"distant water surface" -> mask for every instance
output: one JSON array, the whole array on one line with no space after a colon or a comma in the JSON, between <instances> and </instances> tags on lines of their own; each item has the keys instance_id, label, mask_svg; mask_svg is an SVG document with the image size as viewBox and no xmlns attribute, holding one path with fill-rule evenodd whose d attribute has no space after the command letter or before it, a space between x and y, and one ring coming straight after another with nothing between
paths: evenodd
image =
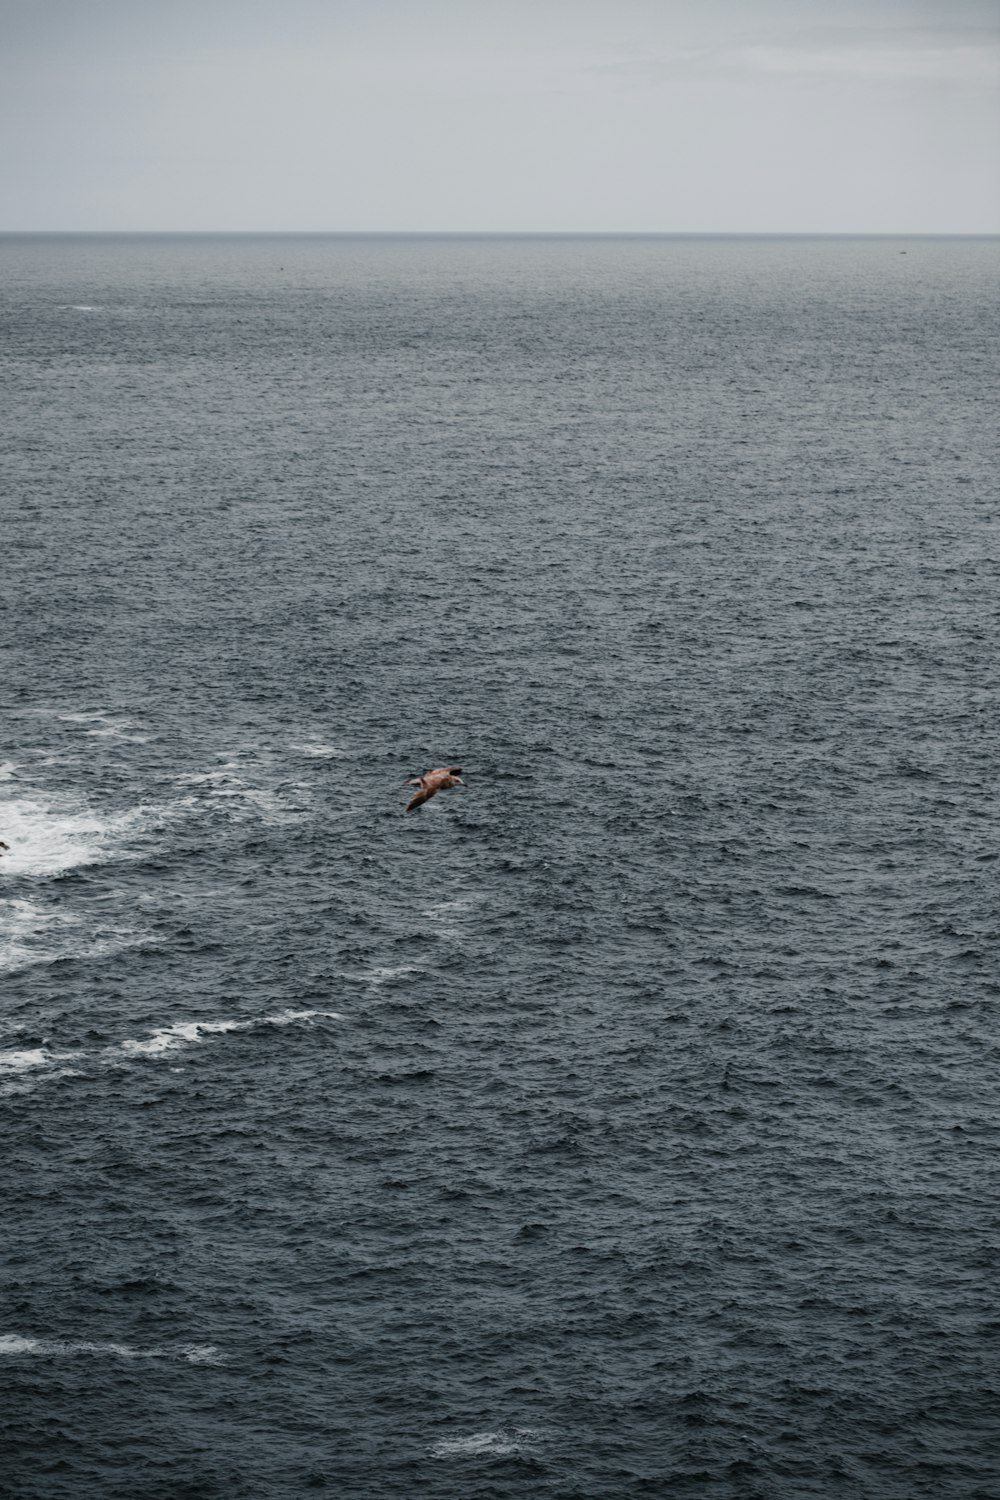
<instances>
[{"instance_id":1,"label":"distant water surface","mask_svg":"<svg viewBox=\"0 0 1000 1500\"><path fill-rule=\"evenodd\" d=\"M344 1500L755 1500L996 1500L1000 1235L998 975L1000 503L996 489L1000 241L980 240L487 239L0 236L3 745L0 768L0 1103L3 1137L0 1489L15 1500L289 1500L322 1488ZM466 783L406 818L403 778L442 763L461 765Z\"/></svg>"}]
</instances>

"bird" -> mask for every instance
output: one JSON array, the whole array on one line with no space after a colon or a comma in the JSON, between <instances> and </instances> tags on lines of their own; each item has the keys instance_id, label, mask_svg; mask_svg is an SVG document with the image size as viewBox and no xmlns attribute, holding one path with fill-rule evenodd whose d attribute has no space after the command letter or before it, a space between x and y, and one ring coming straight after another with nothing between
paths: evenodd
<instances>
[{"instance_id":1,"label":"bird","mask_svg":"<svg viewBox=\"0 0 1000 1500\"><path fill-rule=\"evenodd\" d=\"M418 807L441 790L466 785L461 779L461 767L444 767L425 771L420 776L408 779L401 784L405 786L416 786L420 788L408 803L406 810L408 812Z\"/></svg>"}]
</instances>

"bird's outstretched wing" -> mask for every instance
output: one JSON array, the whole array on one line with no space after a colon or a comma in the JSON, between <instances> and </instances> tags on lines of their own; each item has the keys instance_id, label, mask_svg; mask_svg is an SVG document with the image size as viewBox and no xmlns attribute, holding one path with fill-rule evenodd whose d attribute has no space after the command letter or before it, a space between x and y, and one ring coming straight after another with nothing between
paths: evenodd
<instances>
[{"instance_id":1,"label":"bird's outstretched wing","mask_svg":"<svg viewBox=\"0 0 1000 1500\"><path fill-rule=\"evenodd\" d=\"M405 810L408 812L415 809L435 794L436 789L432 790L421 789L412 797Z\"/></svg>"}]
</instances>

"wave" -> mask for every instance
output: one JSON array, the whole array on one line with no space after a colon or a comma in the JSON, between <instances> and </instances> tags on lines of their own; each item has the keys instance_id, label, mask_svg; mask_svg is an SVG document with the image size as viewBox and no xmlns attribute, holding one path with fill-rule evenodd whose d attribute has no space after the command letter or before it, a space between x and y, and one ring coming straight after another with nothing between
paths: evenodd
<instances>
[{"instance_id":1,"label":"wave","mask_svg":"<svg viewBox=\"0 0 1000 1500\"><path fill-rule=\"evenodd\" d=\"M53 1054L44 1047L21 1049L8 1049L0 1052L0 1077L32 1070L36 1068L54 1066L63 1061L71 1060L78 1055L74 1053Z\"/></svg>"},{"instance_id":2,"label":"wave","mask_svg":"<svg viewBox=\"0 0 1000 1500\"><path fill-rule=\"evenodd\" d=\"M442 901L421 909L421 915L434 917L447 916L453 916L468 912L482 904L485 898L477 896L466 896L454 899Z\"/></svg>"},{"instance_id":3,"label":"wave","mask_svg":"<svg viewBox=\"0 0 1000 1500\"><path fill-rule=\"evenodd\" d=\"M117 739L130 743L147 743L152 736L140 731L140 726L132 719L111 716L101 711L89 711L58 714L59 721L87 726L84 731L88 736Z\"/></svg>"},{"instance_id":4,"label":"wave","mask_svg":"<svg viewBox=\"0 0 1000 1500\"><path fill-rule=\"evenodd\" d=\"M512 1427L501 1427L495 1430L479 1432L462 1437L438 1440L429 1448L430 1456L439 1458L472 1456L477 1457L509 1457L532 1451L545 1437L544 1433L535 1429Z\"/></svg>"},{"instance_id":5,"label":"wave","mask_svg":"<svg viewBox=\"0 0 1000 1500\"><path fill-rule=\"evenodd\" d=\"M144 1058L155 1059L178 1050L230 1032L250 1030L268 1026L283 1026L321 1019L345 1020L343 1013L327 1010L289 1010L280 1013L240 1020L228 1018L216 1020L178 1022L154 1032L146 1038L130 1039L94 1052L52 1052L45 1046L0 1052L0 1098L30 1092L41 1083L72 1076L80 1076L82 1072Z\"/></svg>"},{"instance_id":6,"label":"wave","mask_svg":"<svg viewBox=\"0 0 1000 1500\"><path fill-rule=\"evenodd\" d=\"M153 941L151 934L131 927L105 928L97 933L90 930L79 917L63 910L54 911L27 899L0 900L0 973L12 974L34 966L73 960L92 961L128 949L141 947Z\"/></svg>"},{"instance_id":7,"label":"wave","mask_svg":"<svg viewBox=\"0 0 1000 1500\"><path fill-rule=\"evenodd\" d=\"M92 813L60 807L48 802L21 797L0 801L0 835L10 847L0 860L0 876L21 875L57 875L73 868L101 862L109 856L109 842L115 831L115 820L103 819Z\"/></svg>"},{"instance_id":8,"label":"wave","mask_svg":"<svg viewBox=\"0 0 1000 1500\"><path fill-rule=\"evenodd\" d=\"M40 943L56 933L79 927L79 919L69 914L47 911L28 899L0 900L0 972L13 972L63 955L58 948L41 947Z\"/></svg>"},{"instance_id":9,"label":"wave","mask_svg":"<svg viewBox=\"0 0 1000 1500\"><path fill-rule=\"evenodd\" d=\"M335 746L320 742L293 743L290 747L294 752L313 758L348 758L348 753Z\"/></svg>"},{"instance_id":10,"label":"wave","mask_svg":"<svg viewBox=\"0 0 1000 1500\"><path fill-rule=\"evenodd\" d=\"M57 876L74 869L141 855L135 842L170 821L189 815L194 801L180 801L169 804L140 804L124 811L101 815L69 799L21 795L0 799L0 837L10 846L0 859L0 879L16 876Z\"/></svg>"},{"instance_id":11,"label":"wave","mask_svg":"<svg viewBox=\"0 0 1000 1500\"><path fill-rule=\"evenodd\" d=\"M357 975L349 976L359 979L372 985L379 985L388 983L411 974L423 972L422 966L408 964L394 967L377 967Z\"/></svg>"},{"instance_id":12,"label":"wave","mask_svg":"<svg viewBox=\"0 0 1000 1500\"><path fill-rule=\"evenodd\" d=\"M139 1349L114 1342L66 1341L29 1338L14 1334L0 1335L0 1356L26 1356L111 1355L126 1360L182 1359L189 1363L215 1365L223 1363L227 1356L215 1346L184 1343L170 1346Z\"/></svg>"},{"instance_id":13,"label":"wave","mask_svg":"<svg viewBox=\"0 0 1000 1500\"><path fill-rule=\"evenodd\" d=\"M290 802L279 790L253 785L240 774L240 768L236 762L229 762L222 767L213 771L185 773L176 778L178 785L193 789L195 796L217 805L228 806L237 817L259 816L263 822L277 825L298 822L307 812L300 804Z\"/></svg>"},{"instance_id":14,"label":"wave","mask_svg":"<svg viewBox=\"0 0 1000 1500\"><path fill-rule=\"evenodd\" d=\"M199 1042L211 1036L268 1025L279 1026L318 1018L343 1019L342 1012L310 1010L299 1011L288 1010L274 1015L244 1020L227 1019L211 1021L176 1022L143 1040L127 1040L111 1051L130 1057L144 1056L155 1057Z\"/></svg>"}]
</instances>

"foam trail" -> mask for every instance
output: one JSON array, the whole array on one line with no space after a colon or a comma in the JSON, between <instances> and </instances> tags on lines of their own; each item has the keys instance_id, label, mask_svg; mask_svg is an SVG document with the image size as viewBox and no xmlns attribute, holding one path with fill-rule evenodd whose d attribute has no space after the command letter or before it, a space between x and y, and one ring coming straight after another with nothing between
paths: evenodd
<instances>
[{"instance_id":1,"label":"foam trail","mask_svg":"<svg viewBox=\"0 0 1000 1500\"><path fill-rule=\"evenodd\" d=\"M320 1019L345 1019L342 1013L325 1010L289 1010L280 1013L244 1020L229 1019L179 1022L164 1028L143 1039L129 1039L117 1045L89 1054L78 1052L54 1053L43 1047L0 1052L0 1098L30 1092L41 1083L61 1078L80 1076L82 1069L122 1064L123 1059L157 1058L217 1035L267 1026L281 1026ZM73 1069L61 1065L74 1061L79 1065Z\"/></svg>"},{"instance_id":2,"label":"foam trail","mask_svg":"<svg viewBox=\"0 0 1000 1500\"><path fill-rule=\"evenodd\" d=\"M0 1335L0 1356L62 1356L82 1354L110 1355L126 1360L182 1359L191 1364L221 1364L227 1357L214 1345L179 1344L174 1346L139 1349L113 1342L67 1341L26 1338L15 1334Z\"/></svg>"},{"instance_id":3,"label":"foam trail","mask_svg":"<svg viewBox=\"0 0 1000 1500\"><path fill-rule=\"evenodd\" d=\"M342 1012L311 1010L296 1011L288 1010L277 1014L252 1019L178 1022L155 1033L143 1040L128 1039L112 1051L131 1057L140 1056L155 1057L201 1041L210 1036L255 1028L266 1025L285 1025L318 1018L343 1019Z\"/></svg>"}]
</instances>

